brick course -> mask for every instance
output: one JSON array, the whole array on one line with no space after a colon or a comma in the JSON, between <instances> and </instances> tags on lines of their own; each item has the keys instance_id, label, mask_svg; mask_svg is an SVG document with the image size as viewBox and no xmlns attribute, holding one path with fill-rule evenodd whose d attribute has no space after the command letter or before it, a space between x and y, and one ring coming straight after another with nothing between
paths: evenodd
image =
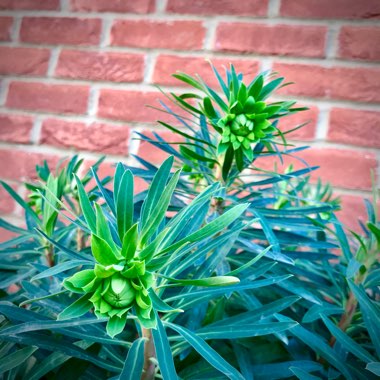
<instances>
[{"instance_id":1,"label":"brick course","mask_svg":"<svg viewBox=\"0 0 380 380\"><path fill-rule=\"evenodd\" d=\"M0 0L0 142L0 179L19 181L33 176L35 165L47 157L53 165L61 157L76 151L91 154L86 163L105 153L112 155L112 162L119 160L131 162L130 153L137 153L158 165L165 155L149 145L133 140L133 129L149 134L155 129L171 142L180 138L157 127L156 120L174 122L169 116L145 105L159 106L158 100L166 99L153 85L178 93L189 90L187 86L174 79L171 74L180 70L192 75L199 74L207 83L217 88L218 83L208 66L209 58L224 75L224 68L231 62L251 80L259 71L271 69L295 83L280 90L275 99L296 99L300 105L310 107L308 111L280 120L280 129L286 131L308 121L307 126L288 135L296 144L311 144L313 148L299 155L313 165L320 165L321 169L314 175L333 183L344 196L342 215L349 226L354 226L356 217L363 217L362 194L368 194L371 186L370 170L376 171L379 165L380 139L380 2L376 0L251 0L247 1L225 0L143 0L131 1L109 0ZM12 213L14 204L1 201L0 213ZM106 165L102 172L109 171L112 165ZM285 164L294 162L287 157ZM147 186L140 181L140 188Z\"/></svg>"}]
</instances>

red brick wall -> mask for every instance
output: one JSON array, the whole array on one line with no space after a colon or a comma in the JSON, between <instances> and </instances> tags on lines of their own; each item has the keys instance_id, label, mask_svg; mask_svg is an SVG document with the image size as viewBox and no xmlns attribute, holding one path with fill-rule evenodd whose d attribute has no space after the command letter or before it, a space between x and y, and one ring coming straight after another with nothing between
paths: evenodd
<instances>
[{"instance_id":1,"label":"red brick wall","mask_svg":"<svg viewBox=\"0 0 380 380\"><path fill-rule=\"evenodd\" d=\"M54 161L77 150L90 162L103 153L110 155L110 161L131 160L128 154L140 152L145 158L156 161L163 157L146 144L131 139L133 130L159 130L154 120L163 116L153 109L144 108L144 104L155 104L160 95L152 85L159 84L165 89L174 89L177 84L170 75L177 70L200 74L215 83L203 58L212 58L218 68L232 62L249 77L261 70L274 69L296 84L283 89L281 97L298 99L311 110L284 123L285 128L306 120L311 121L308 127L292 136L296 143L305 141L314 148L303 155L312 164L321 164L320 175L332 183L343 196L346 222L351 225L365 211L360 198L371 190L370 169L378 170L380 154L380 0L85 0L0 0L0 178L10 181L15 188L20 188L19 181L32 175L35 164L46 158ZM0 188L0 213L12 214L16 209Z\"/></svg>"}]
</instances>

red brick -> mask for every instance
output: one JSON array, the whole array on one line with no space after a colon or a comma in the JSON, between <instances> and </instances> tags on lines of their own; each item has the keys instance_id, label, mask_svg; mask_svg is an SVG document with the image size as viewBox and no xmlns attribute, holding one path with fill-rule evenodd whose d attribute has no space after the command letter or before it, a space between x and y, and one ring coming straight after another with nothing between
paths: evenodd
<instances>
[{"instance_id":1,"label":"red brick","mask_svg":"<svg viewBox=\"0 0 380 380\"><path fill-rule=\"evenodd\" d=\"M318 107L309 107L309 109L305 111L302 111L292 115L280 118L278 126L283 133L294 128L302 124L308 123L301 128L295 131L289 133L284 136L290 140L300 140L309 141L315 139L315 133L318 115ZM303 105L295 105L298 107Z\"/></svg>"},{"instance_id":2,"label":"red brick","mask_svg":"<svg viewBox=\"0 0 380 380\"><path fill-rule=\"evenodd\" d=\"M11 238L15 238L17 235L17 234L4 229L5 228L0 228L0 243L10 240Z\"/></svg>"},{"instance_id":3,"label":"red brick","mask_svg":"<svg viewBox=\"0 0 380 380\"><path fill-rule=\"evenodd\" d=\"M377 0L333 0L335 1L327 0L282 0L280 11L280 15L283 16L300 18L323 19L358 19L363 18L368 19L375 18L380 18L380 2Z\"/></svg>"},{"instance_id":4,"label":"red brick","mask_svg":"<svg viewBox=\"0 0 380 380\"><path fill-rule=\"evenodd\" d=\"M365 102L380 102L380 69L376 68L369 68L333 67L329 68L316 65L302 64L296 64L276 63L273 68L288 81L296 83L289 86L284 87L279 93L329 99L344 99Z\"/></svg>"},{"instance_id":5,"label":"red brick","mask_svg":"<svg viewBox=\"0 0 380 380\"><path fill-rule=\"evenodd\" d=\"M206 83L217 88L219 86L216 78L208 61L202 57L195 57L168 55L161 55L157 58L153 78L153 82L157 84L166 85L176 85L178 86L187 85L171 76L177 71L185 72L190 75L199 74ZM258 61L252 60L243 60L224 58L212 58L211 61L224 78L225 76L225 68L228 68L230 63L234 64L237 71L243 73L248 82L258 73L259 69Z\"/></svg>"},{"instance_id":6,"label":"red brick","mask_svg":"<svg viewBox=\"0 0 380 380\"><path fill-rule=\"evenodd\" d=\"M371 153L351 150L347 149L321 148L314 148L304 151L300 156L311 166L317 166L321 167L313 174L314 178L320 177L334 186L350 189L355 189L368 190L372 187L371 178L371 170L376 170L378 164L375 155Z\"/></svg>"},{"instance_id":7,"label":"red brick","mask_svg":"<svg viewBox=\"0 0 380 380\"><path fill-rule=\"evenodd\" d=\"M344 143L353 145L373 147L374 148L380 148L380 112L359 110L340 108L332 108L330 115L330 124L328 134L328 140L330 141Z\"/></svg>"},{"instance_id":8,"label":"red brick","mask_svg":"<svg viewBox=\"0 0 380 380\"><path fill-rule=\"evenodd\" d=\"M359 220L364 223L368 222L368 218L364 201L365 198L360 196L350 195L339 195L341 201L341 205L342 209L336 213L339 220L348 228L358 232L362 233L362 230L359 224ZM370 200L370 197L365 197Z\"/></svg>"},{"instance_id":9,"label":"red brick","mask_svg":"<svg viewBox=\"0 0 380 380\"><path fill-rule=\"evenodd\" d=\"M10 47L0 46L0 56L2 57L0 61L0 74L7 75L11 74L20 75L42 75L46 74L48 67L48 63L50 56L50 51L46 49L23 48L19 47Z\"/></svg>"},{"instance_id":10,"label":"red brick","mask_svg":"<svg viewBox=\"0 0 380 380\"><path fill-rule=\"evenodd\" d=\"M7 114L0 114L0 126L1 124L0 133L0 141L12 142L17 143L29 143L31 130L33 126L33 119L28 116L22 116Z\"/></svg>"},{"instance_id":11,"label":"red brick","mask_svg":"<svg viewBox=\"0 0 380 380\"><path fill-rule=\"evenodd\" d=\"M143 78L144 64L144 59L143 55L126 53L113 53L70 50L63 50L60 55L56 71L56 76L74 79L95 80L121 82L141 82Z\"/></svg>"},{"instance_id":12,"label":"red brick","mask_svg":"<svg viewBox=\"0 0 380 380\"><path fill-rule=\"evenodd\" d=\"M110 154L127 155L127 146L129 135L129 129L127 126L111 125L100 123L93 123L89 125L79 122L73 122L55 119L47 119L42 123L41 139L40 143L61 147L73 148L81 150L106 153Z\"/></svg>"},{"instance_id":13,"label":"red brick","mask_svg":"<svg viewBox=\"0 0 380 380\"><path fill-rule=\"evenodd\" d=\"M322 26L286 25L271 25L248 23L223 22L218 25L216 33L215 49L221 51L241 52L255 53L269 55L287 55L309 57L324 57L325 53L326 27Z\"/></svg>"},{"instance_id":14,"label":"red brick","mask_svg":"<svg viewBox=\"0 0 380 380\"><path fill-rule=\"evenodd\" d=\"M101 91L99 102L99 107L98 116L109 119L118 120L138 122L154 122L158 120L173 121L167 114L146 106L151 106L160 107L158 100L163 100L168 103L167 99L162 96L159 92L149 92L129 91L109 89L105 89Z\"/></svg>"},{"instance_id":15,"label":"red brick","mask_svg":"<svg viewBox=\"0 0 380 380\"><path fill-rule=\"evenodd\" d=\"M41 165L45 159L46 161L54 167L60 158L55 156L29 152L13 149L11 150L0 150L0 161L3 165L0 165L0 177L4 179L15 180L24 180L37 179L36 171L35 169L36 165Z\"/></svg>"},{"instance_id":16,"label":"red brick","mask_svg":"<svg viewBox=\"0 0 380 380\"><path fill-rule=\"evenodd\" d=\"M122 1L124 0L71 0L71 9L75 11L82 11L89 12L87 11L100 12L114 12L131 13L144 14L151 13L155 8L154 4L154 0Z\"/></svg>"},{"instance_id":17,"label":"red brick","mask_svg":"<svg viewBox=\"0 0 380 380\"><path fill-rule=\"evenodd\" d=\"M0 184L0 214L8 214L12 213L15 209L16 203L14 200L4 188ZM15 190L16 190L16 186L10 186Z\"/></svg>"},{"instance_id":18,"label":"red brick","mask_svg":"<svg viewBox=\"0 0 380 380\"><path fill-rule=\"evenodd\" d=\"M24 82L11 82L9 89L6 105L10 108L22 109L36 111L42 111L62 113L69 113L82 114L86 112L89 92L88 86L79 86L59 84L51 84Z\"/></svg>"},{"instance_id":19,"label":"red brick","mask_svg":"<svg viewBox=\"0 0 380 380\"><path fill-rule=\"evenodd\" d=\"M43 43L55 45L56 44L83 45L97 45L100 39L101 25L101 21L98 19L86 19L62 17L25 17L22 21L20 35L20 39L22 42L42 44Z\"/></svg>"},{"instance_id":20,"label":"red brick","mask_svg":"<svg viewBox=\"0 0 380 380\"><path fill-rule=\"evenodd\" d=\"M339 57L351 59L359 59L375 61L380 61L380 27L357 27L345 26L341 28L339 36Z\"/></svg>"},{"instance_id":21,"label":"red brick","mask_svg":"<svg viewBox=\"0 0 380 380\"><path fill-rule=\"evenodd\" d=\"M168 0L167 12L172 13L202 15L230 15L253 16L266 16L268 5L268 0L253 0L247 1L225 0L194 0L190 1L182 0Z\"/></svg>"},{"instance_id":22,"label":"red brick","mask_svg":"<svg viewBox=\"0 0 380 380\"><path fill-rule=\"evenodd\" d=\"M198 50L202 48L203 42L205 35L205 29L200 21L167 21L145 20L118 20L114 22L111 33L111 44L115 46L126 46L144 48L162 48L186 50Z\"/></svg>"},{"instance_id":23,"label":"red brick","mask_svg":"<svg viewBox=\"0 0 380 380\"><path fill-rule=\"evenodd\" d=\"M13 18L9 17L0 17L0 41L10 41L11 39L11 30L13 23Z\"/></svg>"},{"instance_id":24,"label":"red brick","mask_svg":"<svg viewBox=\"0 0 380 380\"><path fill-rule=\"evenodd\" d=\"M138 152L138 156L144 159L150 163L156 164L160 164L168 157L168 153L167 153L160 149L154 146L150 143L146 141L140 140ZM182 142L184 139L180 136L173 133L167 130L154 131L167 142ZM154 129L150 130L143 130L142 133L149 138L153 140L157 140L153 134ZM171 146L176 149L176 144ZM138 136L135 137L139 138Z\"/></svg>"},{"instance_id":25,"label":"red brick","mask_svg":"<svg viewBox=\"0 0 380 380\"><path fill-rule=\"evenodd\" d=\"M5 9L12 10L59 10L60 6L59 0L0 0L0 10L7 10Z\"/></svg>"}]
</instances>

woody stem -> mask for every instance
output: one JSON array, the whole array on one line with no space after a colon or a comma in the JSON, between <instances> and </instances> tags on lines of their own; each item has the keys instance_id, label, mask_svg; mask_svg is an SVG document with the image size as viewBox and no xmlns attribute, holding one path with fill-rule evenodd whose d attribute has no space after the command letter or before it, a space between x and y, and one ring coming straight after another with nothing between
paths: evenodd
<instances>
[{"instance_id":1,"label":"woody stem","mask_svg":"<svg viewBox=\"0 0 380 380\"><path fill-rule=\"evenodd\" d=\"M142 328L142 336L146 338L144 354L144 358L143 373L141 377L141 380L153 380L155 376L155 366L154 361L150 360L156 356L153 338L152 335L151 329Z\"/></svg>"}]
</instances>

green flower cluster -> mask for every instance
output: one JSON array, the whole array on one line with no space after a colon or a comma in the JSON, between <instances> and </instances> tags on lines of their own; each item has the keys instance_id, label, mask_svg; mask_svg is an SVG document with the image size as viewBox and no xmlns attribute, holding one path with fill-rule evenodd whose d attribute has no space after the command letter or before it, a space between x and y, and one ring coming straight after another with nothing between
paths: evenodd
<instances>
[{"instance_id":1,"label":"green flower cluster","mask_svg":"<svg viewBox=\"0 0 380 380\"><path fill-rule=\"evenodd\" d=\"M210 97L203 98L203 111L206 116L215 129L222 137L218 145L218 154L223 154L230 148L239 156L242 152L251 162L253 159L253 153L252 144L257 143L261 141L265 142L273 139L273 134L277 129L271 121L282 115L288 113L289 104L284 102L268 103L263 100L267 97L262 92L264 88L264 80L262 76L258 76L254 82L247 88L243 82L235 81L236 91L231 90L228 94L229 96L229 103L220 104L222 113L217 112Z\"/></svg>"},{"instance_id":2,"label":"green flower cluster","mask_svg":"<svg viewBox=\"0 0 380 380\"><path fill-rule=\"evenodd\" d=\"M208 85L199 77L195 78L183 73L178 73L173 76L206 95L187 93L182 96L173 95L175 103L193 114L199 114L202 126L202 117L208 122L219 135L213 145L217 147L216 154L205 157L204 161L221 163L223 169L222 178L226 180L234 162L239 172L245 169L255 158L255 147L259 142L262 146L258 147L257 152L261 152L265 148L269 151L273 151L273 145L278 143L275 139L281 135L281 144L286 144L285 134L277 128L278 119L288 115L306 109L304 108L293 108L295 101L282 101L272 102L268 100L275 90L290 83L283 83L284 77L275 77L274 73L264 73L257 75L250 83L244 84L242 74L237 74L233 65L230 66L230 70L226 70L225 80L212 64L213 70L220 86L222 96ZM198 160L202 160L198 151L191 152L191 147L186 147L186 152L180 146L181 153L185 158L194 162L195 167ZM188 99L201 100L197 108L186 101ZM205 137L201 134L194 140L198 144ZM162 123L170 129L176 131L172 126ZM217 160L213 157L217 156Z\"/></svg>"},{"instance_id":3,"label":"green flower cluster","mask_svg":"<svg viewBox=\"0 0 380 380\"><path fill-rule=\"evenodd\" d=\"M269 135L276 130L272 125L272 123L268 120L269 114L265 102L261 101L255 102L253 97L249 96L242 107L238 102L227 114L216 122L216 126L221 128L222 136L218 149L219 153L222 153L226 151L231 144L234 150L242 149L249 160L253 160L253 152L251 146L252 143L258 142Z\"/></svg>"},{"instance_id":4,"label":"green flower cluster","mask_svg":"<svg viewBox=\"0 0 380 380\"><path fill-rule=\"evenodd\" d=\"M124 327L126 320L127 312L133 308L143 326L149 328L155 326L155 318L151 299L148 292L150 288L154 285L154 275L146 270L144 260L131 260L127 262L124 260L118 260L115 264L105 266L100 264L96 264L94 269L80 271L64 281L65 288L74 292L87 294L96 314L97 318L110 318L110 324Z\"/></svg>"}]
</instances>

